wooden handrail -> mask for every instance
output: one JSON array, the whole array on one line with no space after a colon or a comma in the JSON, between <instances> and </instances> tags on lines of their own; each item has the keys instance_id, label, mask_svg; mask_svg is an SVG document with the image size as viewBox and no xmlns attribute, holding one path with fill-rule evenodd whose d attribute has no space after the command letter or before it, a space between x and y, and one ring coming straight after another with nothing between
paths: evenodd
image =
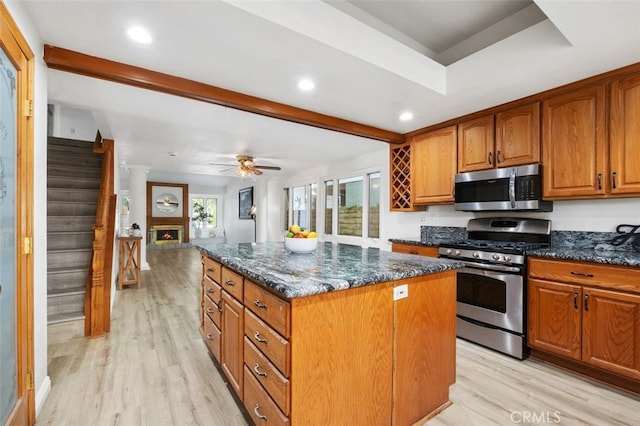
<instances>
[{"instance_id":1,"label":"wooden handrail","mask_svg":"<svg viewBox=\"0 0 640 426\"><path fill-rule=\"evenodd\" d=\"M94 153L103 155L102 173L96 218L93 228L94 232L91 261L85 297L85 336L94 337L103 335L110 330L110 315L111 281L113 262L113 257L115 213L115 207L116 197L114 193L113 170L114 159L113 146L113 140L103 140L98 133L94 146Z\"/></svg>"}]
</instances>

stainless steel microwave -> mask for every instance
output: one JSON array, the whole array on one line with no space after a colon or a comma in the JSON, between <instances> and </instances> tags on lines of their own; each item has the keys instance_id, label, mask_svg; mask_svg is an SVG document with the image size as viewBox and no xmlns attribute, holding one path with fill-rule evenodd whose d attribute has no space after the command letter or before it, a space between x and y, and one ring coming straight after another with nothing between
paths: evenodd
<instances>
[{"instance_id":1,"label":"stainless steel microwave","mask_svg":"<svg viewBox=\"0 0 640 426\"><path fill-rule=\"evenodd\" d=\"M471 211L553 211L553 202L542 200L542 182L541 164L531 164L522 166L499 168L488 170L456 174L455 180L455 210Z\"/></svg>"}]
</instances>

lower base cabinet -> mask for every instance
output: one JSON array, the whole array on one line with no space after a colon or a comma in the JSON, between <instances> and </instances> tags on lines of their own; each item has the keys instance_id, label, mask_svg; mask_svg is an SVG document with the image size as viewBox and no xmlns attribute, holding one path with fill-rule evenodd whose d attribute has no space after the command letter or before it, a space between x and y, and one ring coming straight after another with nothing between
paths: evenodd
<instances>
[{"instance_id":1,"label":"lower base cabinet","mask_svg":"<svg viewBox=\"0 0 640 426\"><path fill-rule=\"evenodd\" d=\"M244 277L244 343L242 377L243 393L240 397L248 414L256 424L276 425L317 426L333 425L404 426L428 419L449 405L449 387L455 380L455 270L394 282L388 282L306 297L286 300ZM394 288L406 284L408 297L394 301ZM227 341L222 328L222 349ZM222 322L226 313L223 308Z\"/></svg>"},{"instance_id":2,"label":"lower base cabinet","mask_svg":"<svg viewBox=\"0 0 640 426\"><path fill-rule=\"evenodd\" d=\"M530 259L529 270L529 313L528 342L534 356L539 351L572 361L575 370L583 374L593 375L594 370L599 380L610 381L606 376L597 374L597 370L619 376L621 380L612 379L614 385L639 393L640 389L640 269L591 264L587 263L538 259ZM589 369L583 371L582 366Z\"/></svg>"}]
</instances>

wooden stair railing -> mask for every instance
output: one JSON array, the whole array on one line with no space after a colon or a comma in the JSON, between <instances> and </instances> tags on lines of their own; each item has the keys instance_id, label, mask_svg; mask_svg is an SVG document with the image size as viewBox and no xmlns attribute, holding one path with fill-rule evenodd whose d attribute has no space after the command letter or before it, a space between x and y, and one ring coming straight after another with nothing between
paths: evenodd
<instances>
[{"instance_id":1,"label":"wooden stair railing","mask_svg":"<svg viewBox=\"0 0 640 426\"><path fill-rule=\"evenodd\" d=\"M85 297L85 337L99 337L110 331L111 282L112 278L115 232L116 198L114 191L113 165L114 161L114 140L103 139L98 132L94 146L94 152L103 155L102 175L95 222L93 227L94 233L90 266Z\"/></svg>"}]
</instances>

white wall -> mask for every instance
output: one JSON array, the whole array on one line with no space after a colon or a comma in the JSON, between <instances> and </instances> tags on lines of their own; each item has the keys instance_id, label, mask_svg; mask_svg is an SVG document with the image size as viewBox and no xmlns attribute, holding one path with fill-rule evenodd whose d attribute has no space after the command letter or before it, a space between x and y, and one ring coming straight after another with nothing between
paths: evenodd
<instances>
[{"instance_id":1,"label":"white wall","mask_svg":"<svg viewBox=\"0 0 640 426\"><path fill-rule=\"evenodd\" d=\"M246 178L241 180L237 180L229 184L226 191L224 213L225 219L226 243L232 244L254 242L254 220L239 219L239 190L244 189L249 187L253 187L253 191L254 203L265 196L264 184L258 182L258 178ZM262 215L267 214L266 210L259 206L258 209L258 215Z\"/></svg>"},{"instance_id":2,"label":"white wall","mask_svg":"<svg viewBox=\"0 0 640 426\"><path fill-rule=\"evenodd\" d=\"M42 59L43 55L43 44L33 27L28 15L24 10L22 4L14 2L9 2L5 5L27 41L35 56L34 95L34 181L33 216L34 224L33 233L34 243L33 247L34 281L34 357L36 404L36 414L38 413L48 394L51 384L47 371L47 264L46 241L47 205L46 201L47 159L47 90L46 67Z\"/></svg>"},{"instance_id":3,"label":"white wall","mask_svg":"<svg viewBox=\"0 0 640 426\"><path fill-rule=\"evenodd\" d=\"M98 130L91 112L62 105L54 105L52 136L56 137L90 141L94 141Z\"/></svg>"}]
</instances>

